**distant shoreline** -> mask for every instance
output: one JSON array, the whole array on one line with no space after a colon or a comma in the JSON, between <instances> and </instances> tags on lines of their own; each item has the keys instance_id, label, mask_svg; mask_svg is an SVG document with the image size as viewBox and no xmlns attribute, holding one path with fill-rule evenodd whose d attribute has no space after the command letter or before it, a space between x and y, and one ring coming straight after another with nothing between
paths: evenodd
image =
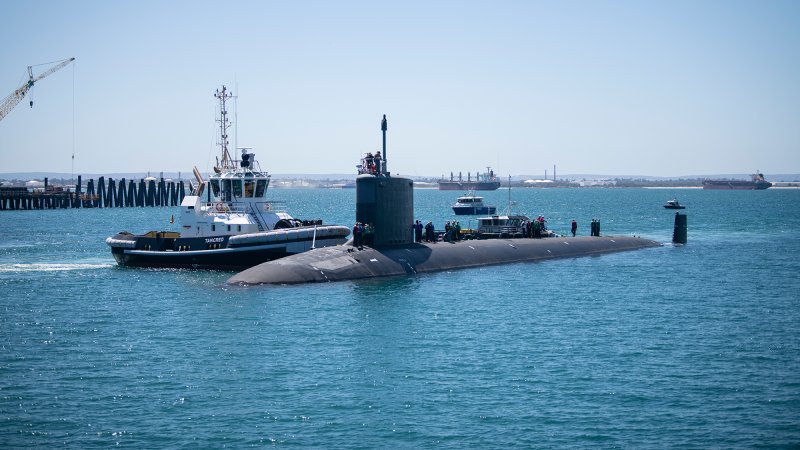
<instances>
[{"instance_id":1,"label":"distant shoreline","mask_svg":"<svg viewBox=\"0 0 800 450\"><path fill-rule=\"evenodd\" d=\"M744 176L699 176L691 178L674 178L670 179L635 176L566 175L558 180L534 180L524 176L511 177L510 185L516 188L632 188L659 189L702 189L703 181L707 179L745 179ZM15 173L0 173L0 182L4 186L24 186L37 188L47 177L49 186L72 186L76 184L78 177L81 177L81 184L85 185L88 180L98 180L101 176L108 180L138 180L149 176L171 180L195 183L194 177L189 173L182 172L118 173L101 175L95 174L72 174L37 172L19 172ZM352 187L356 178L355 174L272 174L270 189L293 188L337 188ZM773 183L772 189L787 189L800 188L800 174L777 174L774 178L768 180ZM438 189L437 179L415 176L411 176L417 189ZM509 181L500 177L501 188L508 188Z\"/></svg>"},{"instance_id":2,"label":"distant shoreline","mask_svg":"<svg viewBox=\"0 0 800 450\"><path fill-rule=\"evenodd\" d=\"M95 179L100 176L117 179L123 178L134 179L144 178L149 176L188 180L193 178L191 169L186 171L144 171L101 173L73 173L41 171L15 172L0 173L0 181L17 180L28 181L32 179L42 180L46 177L53 180L67 180L81 176L85 179L91 178ZM559 176L557 182L606 181L614 180L644 182L655 184L660 183L674 184L685 183L689 185L708 179L743 180L750 180L750 174L707 174L672 176L628 175L582 174L572 173ZM320 174L308 173L279 173L271 172L272 179L298 179L322 181L327 180L355 180L357 173L324 173ZM800 173L776 173L766 175L767 181L774 182L800 182ZM417 175L411 175L403 173L393 173L394 175L407 177L420 182L436 183L441 179L437 176ZM544 178L540 180L541 175L532 175L519 174L511 176L512 183L529 180L534 181L552 180L552 178ZM503 176L498 175L497 179L504 183L508 181L508 175Z\"/></svg>"},{"instance_id":3,"label":"distant shoreline","mask_svg":"<svg viewBox=\"0 0 800 450\"><path fill-rule=\"evenodd\" d=\"M641 188L646 189L655 189L653 190L662 189L702 189L702 186L644 186Z\"/></svg>"}]
</instances>

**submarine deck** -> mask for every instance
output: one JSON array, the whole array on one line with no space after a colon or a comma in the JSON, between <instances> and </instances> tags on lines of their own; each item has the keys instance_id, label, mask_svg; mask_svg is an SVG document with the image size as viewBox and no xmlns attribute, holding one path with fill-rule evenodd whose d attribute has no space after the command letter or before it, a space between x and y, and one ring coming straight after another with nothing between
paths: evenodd
<instances>
[{"instance_id":1,"label":"submarine deck","mask_svg":"<svg viewBox=\"0 0 800 450\"><path fill-rule=\"evenodd\" d=\"M234 275L228 280L229 284L251 285L256 284L292 284L339 281L404 275L530 261L537 261L558 258L570 258L661 246L658 242L643 238L618 236L585 237L561 237L538 239L523 238L509 239L473 240L455 242L419 243L393 247L357 249L348 245L322 248L261 264Z\"/></svg>"}]
</instances>

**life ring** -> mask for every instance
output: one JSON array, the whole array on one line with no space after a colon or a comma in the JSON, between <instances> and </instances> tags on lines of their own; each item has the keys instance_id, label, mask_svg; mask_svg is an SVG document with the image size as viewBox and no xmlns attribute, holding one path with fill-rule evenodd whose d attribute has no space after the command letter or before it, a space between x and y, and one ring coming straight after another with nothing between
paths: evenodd
<instances>
[{"instance_id":1,"label":"life ring","mask_svg":"<svg viewBox=\"0 0 800 450\"><path fill-rule=\"evenodd\" d=\"M215 210L219 212L223 212L225 208L223 203L222 202L219 202L215 203Z\"/></svg>"}]
</instances>

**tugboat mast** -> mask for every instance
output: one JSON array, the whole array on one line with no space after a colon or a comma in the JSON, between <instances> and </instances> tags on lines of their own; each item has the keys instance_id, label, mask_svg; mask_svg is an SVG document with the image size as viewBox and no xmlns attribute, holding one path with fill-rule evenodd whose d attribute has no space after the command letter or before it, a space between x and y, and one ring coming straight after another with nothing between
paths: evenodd
<instances>
[{"instance_id":1,"label":"tugboat mast","mask_svg":"<svg viewBox=\"0 0 800 450\"><path fill-rule=\"evenodd\" d=\"M220 170L232 170L236 168L235 161L232 159L228 150L228 136L227 131L230 125L227 115L226 101L234 96L233 94L228 92L226 86L222 85L222 90L216 90L214 95L220 102L220 115L217 121L220 127L220 142L217 144L220 145L222 158L220 164Z\"/></svg>"}]
</instances>

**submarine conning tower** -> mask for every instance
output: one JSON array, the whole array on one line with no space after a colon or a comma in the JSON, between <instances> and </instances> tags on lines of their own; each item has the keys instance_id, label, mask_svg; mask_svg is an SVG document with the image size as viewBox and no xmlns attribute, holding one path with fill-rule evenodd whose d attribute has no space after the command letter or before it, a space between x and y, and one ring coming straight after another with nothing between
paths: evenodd
<instances>
[{"instance_id":1,"label":"submarine conning tower","mask_svg":"<svg viewBox=\"0 0 800 450\"><path fill-rule=\"evenodd\" d=\"M386 142L387 122L385 114L381 122L382 138L382 154L375 165L376 169L359 170L360 174L356 180L356 221L365 224L371 224L374 230L374 247L380 247L404 245L413 243L413 182L410 178L392 177L386 166Z\"/></svg>"}]
</instances>

